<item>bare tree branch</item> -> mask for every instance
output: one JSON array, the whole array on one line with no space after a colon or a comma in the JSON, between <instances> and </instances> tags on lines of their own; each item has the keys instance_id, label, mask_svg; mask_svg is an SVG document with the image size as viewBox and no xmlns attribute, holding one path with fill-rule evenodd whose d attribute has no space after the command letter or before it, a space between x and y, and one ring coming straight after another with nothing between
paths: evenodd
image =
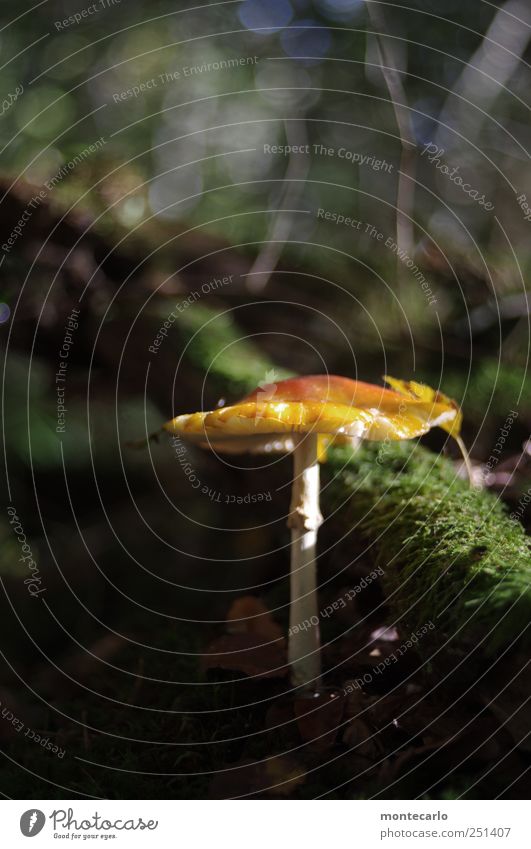
<instances>
[{"instance_id":1,"label":"bare tree branch","mask_svg":"<svg viewBox=\"0 0 531 849\"><path fill-rule=\"evenodd\" d=\"M299 202L302 195L310 163L310 158L308 154L290 153L288 165L284 179L283 188L279 209L272 222L267 241L255 260L246 278L248 290L255 293L263 291L275 269L285 244L289 238L293 223L293 215L291 211ZM306 124L304 117L284 121L287 144L294 147L308 144Z\"/></svg>"},{"instance_id":2,"label":"bare tree branch","mask_svg":"<svg viewBox=\"0 0 531 849\"><path fill-rule=\"evenodd\" d=\"M416 140L406 94L396 60L392 43L386 38L387 28L384 15L379 5L370 0L366 0L367 11L370 22L376 31L375 35L380 66L392 103L401 141L402 151L398 177L396 227L397 246L409 255L413 252L414 247L413 212L414 206L416 163ZM403 272L403 266L397 254L397 266L399 278Z\"/></svg>"},{"instance_id":3,"label":"bare tree branch","mask_svg":"<svg viewBox=\"0 0 531 849\"><path fill-rule=\"evenodd\" d=\"M470 108L468 101L478 105L487 114L519 65L531 37L531 6L528 0L510 0L498 9L481 43L465 66L447 98L439 115L439 123L435 141L440 148L459 145L462 141L452 132L451 127L458 126L462 137L468 140L477 137L481 130L485 116L479 111Z\"/></svg>"}]
</instances>

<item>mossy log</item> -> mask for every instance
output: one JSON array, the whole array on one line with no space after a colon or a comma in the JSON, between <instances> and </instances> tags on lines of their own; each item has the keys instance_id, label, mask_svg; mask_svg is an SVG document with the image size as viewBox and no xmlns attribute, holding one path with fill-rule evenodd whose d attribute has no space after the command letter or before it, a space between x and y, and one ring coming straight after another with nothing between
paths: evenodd
<instances>
[{"instance_id":1,"label":"mossy log","mask_svg":"<svg viewBox=\"0 0 531 849\"><path fill-rule=\"evenodd\" d=\"M340 522L348 531L361 536L372 549L383 571L383 583L393 616L402 631L413 633L430 621L435 625L422 647L422 653L432 652L434 645L453 654L468 654L471 650L487 659L512 643L528 644L531 618L531 549L523 528L517 520L511 519L504 505L489 492L470 488L468 482L459 478L453 463L415 443L386 444L384 453L377 443L365 443L357 450L337 449L331 450L327 471L330 483L324 490L325 508L338 511Z\"/></svg>"}]
</instances>

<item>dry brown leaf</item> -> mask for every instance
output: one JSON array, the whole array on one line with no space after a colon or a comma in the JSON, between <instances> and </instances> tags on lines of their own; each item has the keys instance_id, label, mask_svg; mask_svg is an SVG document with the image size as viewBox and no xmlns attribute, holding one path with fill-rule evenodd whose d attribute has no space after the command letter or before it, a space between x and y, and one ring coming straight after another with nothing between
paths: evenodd
<instances>
[{"instance_id":1,"label":"dry brown leaf","mask_svg":"<svg viewBox=\"0 0 531 849\"><path fill-rule=\"evenodd\" d=\"M342 736L343 743L350 748L355 750L356 754L364 757L370 760L375 760L382 751L378 735L373 733L365 721L361 719L355 719L348 723Z\"/></svg>"},{"instance_id":2,"label":"dry brown leaf","mask_svg":"<svg viewBox=\"0 0 531 849\"><path fill-rule=\"evenodd\" d=\"M336 692L325 691L317 693L311 693L307 695L301 695L294 700L294 710L300 735L304 741L312 744L313 749L324 750L331 747L335 742L343 715L345 699Z\"/></svg>"},{"instance_id":3,"label":"dry brown leaf","mask_svg":"<svg viewBox=\"0 0 531 849\"><path fill-rule=\"evenodd\" d=\"M283 632L280 626L273 618L268 608L261 599L254 596L244 596L235 600L232 604L227 615L227 629L231 634L242 633L255 634L262 637L267 641L278 640L284 640Z\"/></svg>"},{"instance_id":4,"label":"dry brown leaf","mask_svg":"<svg viewBox=\"0 0 531 849\"><path fill-rule=\"evenodd\" d=\"M305 782L306 776L305 771L293 758L279 754L264 761L243 760L233 769L221 773L214 778L210 790L210 797L216 799L223 799L236 798L253 794L265 794L269 797L278 798L285 798L291 796L297 788Z\"/></svg>"},{"instance_id":5,"label":"dry brown leaf","mask_svg":"<svg viewBox=\"0 0 531 849\"><path fill-rule=\"evenodd\" d=\"M287 662L285 646L277 642L269 642L256 635L239 633L224 635L213 641L208 648L202 659L203 669L207 671L218 669L240 673L250 677L265 678L273 678L286 677L289 672Z\"/></svg>"}]
</instances>

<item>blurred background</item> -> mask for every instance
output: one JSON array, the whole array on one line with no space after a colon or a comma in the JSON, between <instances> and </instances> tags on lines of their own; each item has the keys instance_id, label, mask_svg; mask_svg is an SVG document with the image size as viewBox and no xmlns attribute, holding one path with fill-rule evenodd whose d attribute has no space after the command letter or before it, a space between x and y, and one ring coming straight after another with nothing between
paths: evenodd
<instances>
[{"instance_id":1,"label":"blurred background","mask_svg":"<svg viewBox=\"0 0 531 849\"><path fill-rule=\"evenodd\" d=\"M380 3L355 0L247 0L175 7L173 2L68 1L0 11L1 102L0 335L3 364L4 502L15 510L46 592L39 601L30 594L9 513L0 518L2 587L0 700L16 717L67 752L64 760L24 740L8 721L0 723L4 792L15 798L81 796L208 796L214 771L262 752L225 741L254 722L200 666L201 653L220 630L233 600L247 593L265 599L283 628L287 621L289 460L229 459L189 448L184 464L166 438L141 451L129 448L174 415L233 401L254 385L271 383L294 373L334 373L379 383L383 374L426 382L458 400L464 411L464 438L482 481L514 509L530 485L529 306L526 281L531 259L531 169L529 165L530 9L525 1ZM352 776L352 763L340 777L310 778L294 791L310 797ZM321 575L332 582L352 555L333 547ZM439 434L424 441L458 462L458 452ZM461 776L439 792L456 793L467 778ZM503 430L503 454L487 465ZM360 783L338 792L362 797ZM323 530L325 540L334 540L333 522ZM414 783L397 793L422 792ZM528 527L529 508L519 518Z\"/></svg>"}]
</instances>

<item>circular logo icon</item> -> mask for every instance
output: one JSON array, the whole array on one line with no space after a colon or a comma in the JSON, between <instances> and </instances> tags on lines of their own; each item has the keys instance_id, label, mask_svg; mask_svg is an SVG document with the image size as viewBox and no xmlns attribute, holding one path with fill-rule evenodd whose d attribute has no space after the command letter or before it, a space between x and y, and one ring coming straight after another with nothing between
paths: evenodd
<instances>
[{"instance_id":1,"label":"circular logo icon","mask_svg":"<svg viewBox=\"0 0 531 849\"><path fill-rule=\"evenodd\" d=\"M45 824L46 820L45 814L41 811L37 809L30 809L23 813L20 819L20 829L23 835L27 837L33 837L40 833Z\"/></svg>"}]
</instances>

